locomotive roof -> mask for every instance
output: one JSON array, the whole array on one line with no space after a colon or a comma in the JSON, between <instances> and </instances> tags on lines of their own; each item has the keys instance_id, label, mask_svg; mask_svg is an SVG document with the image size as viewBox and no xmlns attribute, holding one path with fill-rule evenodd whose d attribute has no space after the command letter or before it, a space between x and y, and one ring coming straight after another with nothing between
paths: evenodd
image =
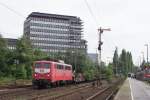
<instances>
[{"instance_id":1,"label":"locomotive roof","mask_svg":"<svg viewBox=\"0 0 150 100\"><path fill-rule=\"evenodd\" d=\"M39 60L41 61L34 61L37 62L47 62L48 64L48 62L52 63L65 65L70 66L72 65L64 63L52 61L43 60Z\"/></svg>"}]
</instances>

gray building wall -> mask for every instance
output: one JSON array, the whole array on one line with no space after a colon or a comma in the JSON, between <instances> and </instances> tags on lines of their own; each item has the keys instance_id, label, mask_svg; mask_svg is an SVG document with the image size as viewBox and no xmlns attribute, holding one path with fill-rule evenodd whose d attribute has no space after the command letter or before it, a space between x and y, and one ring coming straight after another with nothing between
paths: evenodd
<instances>
[{"instance_id":1,"label":"gray building wall","mask_svg":"<svg viewBox=\"0 0 150 100\"><path fill-rule=\"evenodd\" d=\"M98 54L94 53L88 53L88 57L95 63L98 63Z\"/></svg>"},{"instance_id":2,"label":"gray building wall","mask_svg":"<svg viewBox=\"0 0 150 100\"><path fill-rule=\"evenodd\" d=\"M17 49L16 48L17 39L7 38L3 38L5 39L7 43L7 47L11 50Z\"/></svg>"},{"instance_id":3,"label":"gray building wall","mask_svg":"<svg viewBox=\"0 0 150 100\"><path fill-rule=\"evenodd\" d=\"M87 49L86 41L81 38L82 36L82 22L80 19L80 18L73 16L68 16L62 15L50 14L34 12L27 17L24 23L24 33L31 42L33 48L37 48L40 49L45 52L67 52L65 51L69 49L73 50L77 49L82 51L86 53Z\"/></svg>"}]
</instances>

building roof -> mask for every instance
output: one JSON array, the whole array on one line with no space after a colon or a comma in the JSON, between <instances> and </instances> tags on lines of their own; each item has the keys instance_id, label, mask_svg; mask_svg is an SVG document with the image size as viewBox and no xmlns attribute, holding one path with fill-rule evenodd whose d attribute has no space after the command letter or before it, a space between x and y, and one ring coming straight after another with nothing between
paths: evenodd
<instances>
[{"instance_id":1,"label":"building roof","mask_svg":"<svg viewBox=\"0 0 150 100\"><path fill-rule=\"evenodd\" d=\"M62 15L54 14L43 13L37 12L33 12L26 18L28 19L30 17L35 17L48 18L57 18L66 20L71 19L79 19L80 22L80 18L75 16Z\"/></svg>"},{"instance_id":2,"label":"building roof","mask_svg":"<svg viewBox=\"0 0 150 100\"><path fill-rule=\"evenodd\" d=\"M16 45L18 39L10 38L3 38L7 41L8 45Z\"/></svg>"}]
</instances>

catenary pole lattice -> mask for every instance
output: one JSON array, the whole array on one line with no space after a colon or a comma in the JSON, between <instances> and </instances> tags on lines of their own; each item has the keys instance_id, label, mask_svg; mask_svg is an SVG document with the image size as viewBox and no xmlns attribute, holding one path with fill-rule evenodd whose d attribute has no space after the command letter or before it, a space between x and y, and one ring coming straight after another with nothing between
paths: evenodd
<instances>
[{"instance_id":1,"label":"catenary pole lattice","mask_svg":"<svg viewBox=\"0 0 150 100\"><path fill-rule=\"evenodd\" d=\"M149 60L148 55L148 44L145 44L147 51L147 65L148 63L148 58Z\"/></svg>"}]
</instances>

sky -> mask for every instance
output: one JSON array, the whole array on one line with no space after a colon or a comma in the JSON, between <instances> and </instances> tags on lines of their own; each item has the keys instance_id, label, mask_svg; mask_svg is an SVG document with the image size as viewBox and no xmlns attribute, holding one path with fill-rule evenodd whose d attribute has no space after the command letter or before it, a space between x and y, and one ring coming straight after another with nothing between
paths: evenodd
<instances>
[{"instance_id":1,"label":"sky","mask_svg":"<svg viewBox=\"0 0 150 100\"><path fill-rule=\"evenodd\" d=\"M98 33L97 29L100 27L105 28L111 28L111 31L107 32L102 33L102 40L104 43L102 47L102 59L107 62L112 60L113 54L116 46L117 47L118 47L119 54L123 48L132 53L135 65L140 63L140 56L142 60L142 53L140 52L144 52L144 56L146 57L146 48L143 44L150 44L150 29L149 31L150 25L150 0L0 0L0 33L3 37L8 38L20 38L23 33L23 25L24 21L28 15L32 12L39 12L55 14L60 14L67 15L76 16L80 17L83 22L83 29L83 38L87 40L88 42L88 52L91 53L96 53L98 44ZM88 6L87 5L86 1L88 2ZM88 8L89 5L90 8ZM91 9L92 13L90 11Z\"/></svg>"}]
</instances>

